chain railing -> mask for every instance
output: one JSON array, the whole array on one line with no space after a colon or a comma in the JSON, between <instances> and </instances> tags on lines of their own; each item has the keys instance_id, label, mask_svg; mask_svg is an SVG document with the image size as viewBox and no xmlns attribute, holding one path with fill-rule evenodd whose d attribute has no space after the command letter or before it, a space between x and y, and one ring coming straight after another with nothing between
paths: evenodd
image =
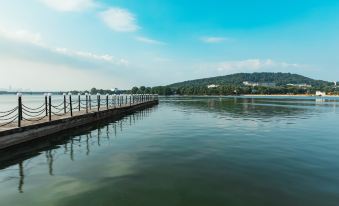
<instances>
[{"instance_id":1,"label":"chain railing","mask_svg":"<svg viewBox=\"0 0 339 206\"><path fill-rule=\"evenodd\" d=\"M75 97L70 94L63 93L63 100L60 102L52 102L52 94L50 93L44 95L45 100L43 104L36 107L31 107L23 103L23 98L21 93L17 93L18 101L18 105L10 110L4 111L0 111L0 127L10 126L15 127L15 122L17 122L17 127L21 127L23 120L30 122L38 122L44 120L52 121L52 119L63 117L68 115L72 117L76 111L86 113L126 107L152 101L158 100L158 95L154 94L128 94L110 95L108 94L104 95L98 94L94 96L87 93L85 94L79 94Z\"/></svg>"}]
</instances>

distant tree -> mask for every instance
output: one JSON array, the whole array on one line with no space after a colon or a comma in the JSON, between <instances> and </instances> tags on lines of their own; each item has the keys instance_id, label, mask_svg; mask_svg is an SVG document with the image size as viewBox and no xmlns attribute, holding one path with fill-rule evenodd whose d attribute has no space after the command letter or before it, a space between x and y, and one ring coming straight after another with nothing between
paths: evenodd
<instances>
[{"instance_id":1,"label":"distant tree","mask_svg":"<svg viewBox=\"0 0 339 206\"><path fill-rule=\"evenodd\" d=\"M141 86L139 89L141 93L144 93L146 89L146 87L145 86Z\"/></svg>"},{"instance_id":2,"label":"distant tree","mask_svg":"<svg viewBox=\"0 0 339 206\"><path fill-rule=\"evenodd\" d=\"M134 94L137 94L139 90L138 87L133 87L131 91L133 95Z\"/></svg>"},{"instance_id":3,"label":"distant tree","mask_svg":"<svg viewBox=\"0 0 339 206\"><path fill-rule=\"evenodd\" d=\"M91 94L94 95L98 93L97 89L96 88L92 88L90 91Z\"/></svg>"}]
</instances>

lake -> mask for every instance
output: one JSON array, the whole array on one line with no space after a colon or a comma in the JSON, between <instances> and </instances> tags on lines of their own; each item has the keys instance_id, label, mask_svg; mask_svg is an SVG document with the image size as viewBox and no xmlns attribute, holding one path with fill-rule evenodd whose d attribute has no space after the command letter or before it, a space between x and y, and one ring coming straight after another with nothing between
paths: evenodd
<instances>
[{"instance_id":1,"label":"lake","mask_svg":"<svg viewBox=\"0 0 339 206\"><path fill-rule=\"evenodd\" d=\"M207 205L254 206L302 206L339 206L339 98L289 97L178 97L166 98L162 97L158 106L139 112L116 121L104 122L26 145L13 149L0 152L0 206L35 205L73 205L166 206L180 205L191 206Z\"/></svg>"}]
</instances>

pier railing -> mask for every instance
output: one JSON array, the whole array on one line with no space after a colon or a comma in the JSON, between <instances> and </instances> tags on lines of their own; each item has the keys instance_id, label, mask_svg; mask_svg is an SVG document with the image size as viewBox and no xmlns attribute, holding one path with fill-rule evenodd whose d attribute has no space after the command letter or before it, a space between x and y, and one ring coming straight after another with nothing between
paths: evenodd
<instances>
[{"instance_id":1,"label":"pier railing","mask_svg":"<svg viewBox=\"0 0 339 206\"><path fill-rule=\"evenodd\" d=\"M0 127L13 126L17 123L17 127L21 127L23 121L32 122L51 121L55 118L61 118L65 116L73 116L75 112L82 113L88 113L97 111L101 111L135 105L151 101L158 100L158 95L154 94L139 94L125 95L127 94L111 95L108 94L104 95L96 94L98 95L82 94L75 95L69 94L63 94L62 100L58 102L53 102L52 94L50 93L44 95L44 101L41 105L34 107L29 106L24 103L24 99L21 93L17 93L18 101L18 105L11 109L6 111L0 111Z\"/></svg>"}]
</instances>

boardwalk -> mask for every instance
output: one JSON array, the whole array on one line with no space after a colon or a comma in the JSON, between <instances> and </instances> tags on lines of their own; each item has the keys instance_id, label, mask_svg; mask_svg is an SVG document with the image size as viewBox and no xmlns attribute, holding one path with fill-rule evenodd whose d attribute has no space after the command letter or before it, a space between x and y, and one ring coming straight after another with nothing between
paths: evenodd
<instances>
[{"instance_id":1,"label":"boardwalk","mask_svg":"<svg viewBox=\"0 0 339 206\"><path fill-rule=\"evenodd\" d=\"M105 119L118 117L142 109L150 107L153 105L158 104L158 99L157 95L107 95L103 97L97 94L95 101L88 95L83 96L77 95L74 101L71 95L67 96L65 94L62 102L56 105L53 104L51 96L46 97L44 103L38 107L32 108L24 104L20 95L18 95L18 106L2 114L6 114L8 116L2 115L7 122L2 121L0 126L0 149L12 146L46 136L99 121Z\"/></svg>"},{"instance_id":2,"label":"boardwalk","mask_svg":"<svg viewBox=\"0 0 339 206\"><path fill-rule=\"evenodd\" d=\"M41 106L34 108L29 107L22 102L20 94L18 94L18 106L16 106L11 110L4 112L0 111L0 131L10 130L15 128L28 126L67 118L95 112L128 107L140 104L149 101L157 100L157 95L151 95L147 94L139 95L98 95L93 100L93 96L85 95L76 95L72 97L71 95L64 95L64 101L54 105L51 96L45 95L45 102Z\"/></svg>"}]
</instances>

